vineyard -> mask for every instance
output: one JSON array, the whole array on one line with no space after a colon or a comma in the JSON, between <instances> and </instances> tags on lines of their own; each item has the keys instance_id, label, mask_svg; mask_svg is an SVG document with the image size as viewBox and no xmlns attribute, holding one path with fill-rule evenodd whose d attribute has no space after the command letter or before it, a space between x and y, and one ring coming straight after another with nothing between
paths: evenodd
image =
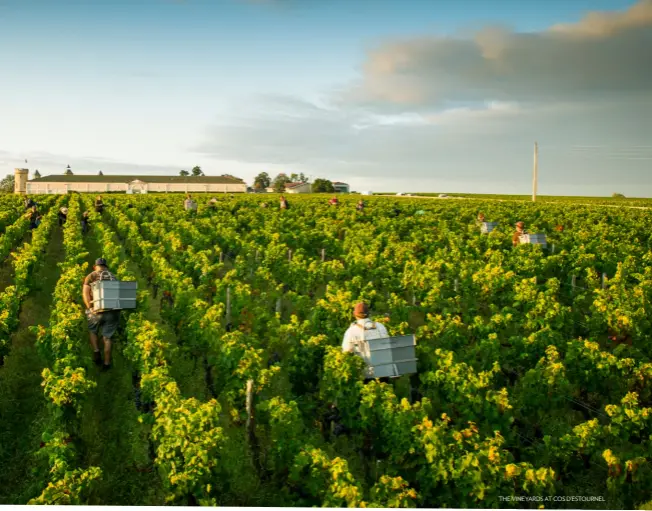
<instances>
[{"instance_id":1,"label":"vineyard","mask_svg":"<svg viewBox=\"0 0 652 511\"><path fill-rule=\"evenodd\" d=\"M342 197L340 206L328 206L325 196L291 196L289 210L280 210L275 197L221 195L213 208L203 196L196 211L184 211L182 195L106 195L104 213L94 213L92 195L35 196L44 219L31 231L20 196L0 196L0 504L179 505L258 506L542 508L632 509L652 501L652 234L649 210L577 204L572 201L539 202L368 197L363 213L355 210L358 197ZM107 259L110 270L122 280L138 281L138 309L123 312L113 348L113 368L104 372L92 363L81 284L98 256ZM382 322L392 335L415 334L419 373L385 382L364 380L364 361L341 350L343 334L353 321L352 308L361 299L370 305L372 319ZM513 224L520 219L531 233L546 232L549 246L512 245ZM479 210L499 226L483 236L476 220ZM56 214L62 205L68 208L68 223L59 227ZM90 210L90 232L82 234L80 217Z\"/></svg>"}]
</instances>

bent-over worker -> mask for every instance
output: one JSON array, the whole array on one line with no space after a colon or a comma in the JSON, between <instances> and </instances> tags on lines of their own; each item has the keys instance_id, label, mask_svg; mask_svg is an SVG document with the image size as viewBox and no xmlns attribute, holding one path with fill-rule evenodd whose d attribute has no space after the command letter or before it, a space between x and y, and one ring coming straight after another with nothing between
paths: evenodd
<instances>
[{"instance_id":1,"label":"bent-over worker","mask_svg":"<svg viewBox=\"0 0 652 511\"><path fill-rule=\"evenodd\" d=\"M280 198L280 209L289 209L289 205L288 202L283 195Z\"/></svg>"},{"instance_id":2,"label":"bent-over worker","mask_svg":"<svg viewBox=\"0 0 652 511\"><path fill-rule=\"evenodd\" d=\"M361 200L357 203L356 208L356 210L360 212L361 212L365 209L364 208L365 205L363 200Z\"/></svg>"},{"instance_id":3,"label":"bent-over worker","mask_svg":"<svg viewBox=\"0 0 652 511\"><path fill-rule=\"evenodd\" d=\"M85 211L83 212L81 220L82 234L86 234L88 232L89 228L89 211Z\"/></svg>"},{"instance_id":4,"label":"bent-over worker","mask_svg":"<svg viewBox=\"0 0 652 511\"><path fill-rule=\"evenodd\" d=\"M39 223L38 221L40 217L40 215L37 209L37 207L35 204L28 212L26 215L27 217L30 221L30 229L34 229L38 227Z\"/></svg>"},{"instance_id":5,"label":"bent-over worker","mask_svg":"<svg viewBox=\"0 0 652 511\"><path fill-rule=\"evenodd\" d=\"M59 226L63 226L66 222L67 220L68 208L66 207L61 207L58 213L58 222Z\"/></svg>"},{"instance_id":6,"label":"bent-over worker","mask_svg":"<svg viewBox=\"0 0 652 511\"><path fill-rule=\"evenodd\" d=\"M101 196L98 195L95 202L95 210L96 212L101 214L102 213L104 208L104 204Z\"/></svg>"},{"instance_id":7,"label":"bent-over worker","mask_svg":"<svg viewBox=\"0 0 652 511\"><path fill-rule=\"evenodd\" d=\"M336 196L333 196L329 201L329 205L336 206L340 203L339 202Z\"/></svg>"},{"instance_id":8,"label":"bent-over worker","mask_svg":"<svg viewBox=\"0 0 652 511\"><path fill-rule=\"evenodd\" d=\"M485 222L486 220L485 214L482 212L478 213L477 222L479 225Z\"/></svg>"},{"instance_id":9,"label":"bent-over worker","mask_svg":"<svg viewBox=\"0 0 652 511\"><path fill-rule=\"evenodd\" d=\"M520 221L516 223L516 230L513 236L513 246L515 246L519 245L520 241L520 236L521 236L525 234L524 226L524 222Z\"/></svg>"},{"instance_id":10,"label":"bent-over worker","mask_svg":"<svg viewBox=\"0 0 652 511\"><path fill-rule=\"evenodd\" d=\"M353 313L356 320L348 329L345 333L342 345L343 352L354 352L354 343L365 340L376 339L380 339L389 337L388 331L383 324L371 321L368 317L369 315L369 309L367 304L362 302L355 305Z\"/></svg>"},{"instance_id":11,"label":"bent-over worker","mask_svg":"<svg viewBox=\"0 0 652 511\"><path fill-rule=\"evenodd\" d=\"M95 312L93 309L93 300L91 284L97 281L106 280L117 280L108 270L106 259L100 258L95 261L92 273L86 276L83 285L83 300L86 307L86 313L88 321L88 328L90 335L90 343L94 352L94 362L98 365L102 364L102 360L98 343L99 330L101 329L104 346L104 361L103 370L108 370L111 366L111 338L118 328L120 316L120 310L111 310L103 312Z\"/></svg>"}]
</instances>

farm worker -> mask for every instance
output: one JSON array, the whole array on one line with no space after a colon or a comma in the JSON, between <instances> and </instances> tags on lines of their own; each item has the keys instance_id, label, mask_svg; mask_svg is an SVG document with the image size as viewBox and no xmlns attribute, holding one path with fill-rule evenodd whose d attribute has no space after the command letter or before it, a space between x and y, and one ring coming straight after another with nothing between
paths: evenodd
<instances>
[{"instance_id":1,"label":"farm worker","mask_svg":"<svg viewBox=\"0 0 652 511\"><path fill-rule=\"evenodd\" d=\"M81 221L82 233L85 234L88 232L89 228L89 214L88 210L83 212Z\"/></svg>"},{"instance_id":2,"label":"farm worker","mask_svg":"<svg viewBox=\"0 0 652 511\"><path fill-rule=\"evenodd\" d=\"M68 209L67 207L61 207L58 213L58 218L59 226L63 226L66 222L67 219Z\"/></svg>"},{"instance_id":3,"label":"farm worker","mask_svg":"<svg viewBox=\"0 0 652 511\"><path fill-rule=\"evenodd\" d=\"M480 224L484 223L486 221L485 214L481 212L478 215L477 219L477 223Z\"/></svg>"},{"instance_id":4,"label":"farm worker","mask_svg":"<svg viewBox=\"0 0 652 511\"><path fill-rule=\"evenodd\" d=\"M329 205L333 205L337 206L339 204L338 200L336 196L333 196L333 198L329 200Z\"/></svg>"},{"instance_id":5,"label":"farm worker","mask_svg":"<svg viewBox=\"0 0 652 511\"><path fill-rule=\"evenodd\" d=\"M185 210L192 210L194 205L194 201L192 199L190 194L188 194L185 201L184 202L184 206Z\"/></svg>"},{"instance_id":6,"label":"farm worker","mask_svg":"<svg viewBox=\"0 0 652 511\"><path fill-rule=\"evenodd\" d=\"M211 207L215 208L218 201L216 201L218 200L214 197L210 199L209 204Z\"/></svg>"},{"instance_id":7,"label":"farm worker","mask_svg":"<svg viewBox=\"0 0 652 511\"><path fill-rule=\"evenodd\" d=\"M34 206L35 206L35 202L31 199L32 198L26 197L24 204L26 210Z\"/></svg>"},{"instance_id":8,"label":"farm worker","mask_svg":"<svg viewBox=\"0 0 652 511\"><path fill-rule=\"evenodd\" d=\"M261 203L260 207L263 208L267 208L268 206L269 205L265 202Z\"/></svg>"},{"instance_id":9,"label":"farm worker","mask_svg":"<svg viewBox=\"0 0 652 511\"><path fill-rule=\"evenodd\" d=\"M103 370L108 370L111 366L111 338L117 329L120 317L120 310L111 310L103 312L94 312L92 304L93 300L91 284L97 281L106 280L116 280L115 276L108 271L107 262L102 258L98 258L95 262L92 273L86 276L83 285L83 300L86 307L86 314L88 321L88 328L90 335L90 343L94 352L94 362L99 366L102 362L98 341L99 331L101 327L104 346L104 361Z\"/></svg>"},{"instance_id":10,"label":"farm worker","mask_svg":"<svg viewBox=\"0 0 652 511\"><path fill-rule=\"evenodd\" d=\"M357 203L356 208L356 210L362 212L364 209L364 202L365 201L361 200Z\"/></svg>"},{"instance_id":11,"label":"farm worker","mask_svg":"<svg viewBox=\"0 0 652 511\"><path fill-rule=\"evenodd\" d=\"M96 212L101 214L102 213L104 208L104 204L101 196L98 195L95 202L95 210Z\"/></svg>"},{"instance_id":12,"label":"farm worker","mask_svg":"<svg viewBox=\"0 0 652 511\"><path fill-rule=\"evenodd\" d=\"M37 221L40 216L38 212L35 204L27 214L27 218L29 218L30 222L30 229L34 229L39 226L38 225Z\"/></svg>"},{"instance_id":13,"label":"farm worker","mask_svg":"<svg viewBox=\"0 0 652 511\"><path fill-rule=\"evenodd\" d=\"M555 230L559 232L563 232L564 228L563 225L557 225L555 228Z\"/></svg>"},{"instance_id":14,"label":"farm worker","mask_svg":"<svg viewBox=\"0 0 652 511\"><path fill-rule=\"evenodd\" d=\"M289 205L287 201L284 196L281 196L280 199L280 209L289 209Z\"/></svg>"},{"instance_id":15,"label":"farm worker","mask_svg":"<svg viewBox=\"0 0 652 511\"><path fill-rule=\"evenodd\" d=\"M384 325L372 321L368 319L369 313L369 309L366 303L361 302L355 305L353 313L356 320L345 333L342 345L343 352L353 352L355 342L364 340L385 338L389 337L388 331Z\"/></svg>"},{"instance_id":16,"label":"farm worker","mask_svg":"<svg viewBox=\"0 0 652 511\"><path fill-rule=\"evenodd\" d=\"M513 236L513 246L517 246L520 242L520 236L521 236L526 233L525 232L524 227L524 222L520 221L516 223L516 230Z\"/></svg>"}]
</instances>

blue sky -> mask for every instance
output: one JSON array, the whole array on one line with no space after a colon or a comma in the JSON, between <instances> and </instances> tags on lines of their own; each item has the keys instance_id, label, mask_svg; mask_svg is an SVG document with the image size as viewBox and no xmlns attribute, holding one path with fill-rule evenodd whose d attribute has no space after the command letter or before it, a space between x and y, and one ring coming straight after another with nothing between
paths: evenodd
<instances>
[{"instance_id":1,"label":"blue sky","mask_svg":"<svg viewBox=\"0 0 652 511\"><path fill-rule=\"evenodd\" d=\"M259 172L293 171L350 182L355 189L409 191L413 190L528 193L534 139L540 142L540 193L600 195L618 191L629 195L652 196L652 95L652 52L652 3L615 0L553 0L548 2L409 0L85 0L0 0L0 176L23 164L44 174L62 172L68 163L79 173L170 173L199 164L210 174L232 173L250 181ZM586 15L591 11L611 11L598 20ZM570 24L561 34L549 27Z\"/></svg>"}]
</instances>

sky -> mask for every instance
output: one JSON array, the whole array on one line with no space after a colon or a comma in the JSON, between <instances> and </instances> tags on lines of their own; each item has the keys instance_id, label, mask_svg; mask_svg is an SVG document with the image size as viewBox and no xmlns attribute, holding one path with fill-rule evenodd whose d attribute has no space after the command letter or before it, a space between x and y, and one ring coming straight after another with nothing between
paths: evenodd
<instances>
[{"instance_id":1,"label":"sky","mask_svg":"<svg viewBox=\"0 0 652 511\"><path fill-rule=\"evenodd\" d=\"M298 173L350 183L352 190L530 194L535 140L539 147L539 193L554 195L610 195L616 191L632 197L652 197L652 0L556 0L518 2L514 0L49 0L0 0L0 176L12 173L15 166L39 170L41 175L62 174L68 164L76 174L174 174L199 164L208 175L233 174L251 183L257 173Z\"/></svg>"}]
</instances>

